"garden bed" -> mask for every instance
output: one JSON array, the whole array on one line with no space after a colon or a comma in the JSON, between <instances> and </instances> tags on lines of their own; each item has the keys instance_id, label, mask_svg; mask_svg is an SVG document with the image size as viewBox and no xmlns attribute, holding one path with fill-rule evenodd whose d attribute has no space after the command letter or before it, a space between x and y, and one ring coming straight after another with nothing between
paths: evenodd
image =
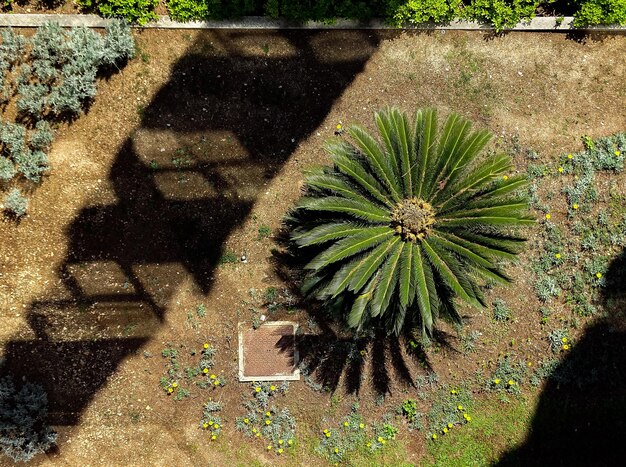
<instances>
[{"instance_id":1,"label":"garden bed","mask_svg":"<svg viewBox=\"0 0 626 467\"><path fill-rule=\"evenodd\" d=\"M546 321L530 267L533 260L545 254L545 213L565 233L570 228L569 205L559 190L580 175L572 171L559 178L568 153L583 153L583 135L593 139L624 131L626 37L597 36L580 43L561 35L513 33L497 38L480 33L446 31L433 33L354 31L147 31L135 32L139 52L126 68L98 84L98 95L86 114L70 125L61 123L50 156L52 170L32 193L29 212L19 223L6 219L0 226L1 291L4 312L0 333L6 368L44 386L49 393L51 422L59 432L58 450L41 457L41 463L67 465L253 463L325 465L353 446L357 453L344 455L354 463L426 464L449 443L472 432L476 445L488 438L492 449L481 459L495 461L525 439L540 388L523 383L520 400L514 391L493 389L494 374L507 353L527 367L526 382L541 363L568 355L548 337L563 328L574 348L585 341L585 324L598 318L572 314L572 307L555 297ZM388 104L412 112L415 108L435 106L444 114L455 110L496 134L492 147L512 153L519 172L544 164L538 195L549 210L534 210L543 220L530 231L529 254L507 269L515 284L488 292L489 304L500 298L507 311L463 309L468 322L460 332L444 324L440 341L421 353L410 343L378 338L355 342L315 309L301 302L280 239L281 219L301 194L303 168L328 162L321 145L341 125L360 122L372 129L372 113ZM303 379L284 388L238 382L237 322L257 323L260 315L299 323L298 348ZM449 435L441 435L437 411L422 429L396 410L409 398L417 401L418 412L461 406ZM269 418L284 431L255 435L244 402L247 398L260 408L267 395ZM624 174L598 174L599 206L624 204L608 195L611 184L624 187ZM508 420L511 406L519 409L519 419L500 434L496 427ZM286 407L295 421L295 438L272 438L289 432L291 419L281 411ZM261 413L253 428L262 431L266 415ZM485 429L473 433L472 422ZM205 407L210 398L221 405Z\"/></svg>"}]
</instances>

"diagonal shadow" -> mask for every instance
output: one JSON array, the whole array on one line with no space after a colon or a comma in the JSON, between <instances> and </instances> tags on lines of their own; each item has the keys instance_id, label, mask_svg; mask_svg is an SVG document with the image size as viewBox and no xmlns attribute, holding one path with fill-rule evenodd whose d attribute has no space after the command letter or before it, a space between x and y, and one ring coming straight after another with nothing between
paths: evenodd
<instances>
[{"instance_id":1,"label":"diagonal shadow","mask_svg":"<svg viewBox=\"0 0 626 467\"><path fill-rule=\"evenodd\" d=\"M606 282L602 299L607 315L588 327L581 339L553 371L542 392L526 439L522 445L504 455L497 465L504 466L548 465L563 466L614 466L623 465L626 454L626 333L626 251L611 262L606 275Z\"/></svg>"},{"instance_id":2,"label":"diagonal shadow","mask_svg":"<svg viewBox=\"0 0 626 467\"><path fill-rule=\"evenodd\" d=\"M141 124L120 148L109 175L117 202L84 208L67 229L68 253L57 273L62 285L61 298L31 303L27 318L37 338L29 341L12 340L6 347L3 371L42 385L48 392L52 424L76 424L87 405L122 360L137 352L162 325L169 298L188 274L204 294L211 290L213 274L222 254L222 244L234 227L244 221L264 185L272 179L301 141L322 123L334 102L364 66L379 44L380 38L369 31L223 31L201 33L186 55L175 64L170 78L144 112ZM253 41L267 42L272 47L287 44L285 53L252 57L243 47Z\"/></svg>"}]
</instances>

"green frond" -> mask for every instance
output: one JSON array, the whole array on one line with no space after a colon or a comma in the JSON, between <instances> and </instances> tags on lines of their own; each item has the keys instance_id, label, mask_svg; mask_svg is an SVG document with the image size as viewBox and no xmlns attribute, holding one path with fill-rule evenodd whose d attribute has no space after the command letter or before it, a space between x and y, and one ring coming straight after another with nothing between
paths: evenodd
<instances>
[{"instance_id":1,"label":"green frond","mask_svg":"<svg viewBox=\"0 0 626 467\"><path fill-rule=\"evenodd\" d=\"M396 108L390 111L390 116L393 127L393 134L396 135L399 154L398 153L400 172L400 179L403 185L403 192L406 198L413 192L412 168L416 162L412 152L413 146L412 138L413 136L411 132L406 114L400 113Z\"/></svg>"},{"instance_id":2,"label":"green frond","mask_svg":"<svg viewBox=\"0 0 626 467\"><path fill-rule=\"evenodd\" d=\"M463 245L462 242L455 242L435 231L430 238L430 242L438 242L442 247L454 252L467 260L470 264L473 263L486 267L492 267L492 262L482 257Z\"/></svg>"},{"instance_id":3,"label":"green frond","mask_svg":"<svg viewBox=\"0 0 626 467\"><path fill-rule=\"evenodd\" d=\"M306 183L309 188L315 189L324 192L326 191L350 199L354 199L359 201L363 199L363 195L358 188L339 176L330 174L322 174L310 176L306 179Z\"/></svg>"},{"instance_id":4,"label":"green frond","mask_svg":"<svg viewBox=\"0 0 626 467\"><path fill-rule=\"evenodd\" d=\"M431 336L434 319L433 312L433 300L436 300L436 293L434 289L434 282L430 266L426 264L422 255L420 246L416 245L413 249L414 259L412 264L413 268L412 276L414 279L414 286L416 290L416 299L422 325L429 336ZM434 309L438 308L436 302Z\"/></svg>"},{"instance_id":5,"label":"green frond","mask_svg":"<svg viewBox=\"0 0 626 467\"><path fill-rule=\"evenodd\" d=\"M370 228L361 224L342 222L337 223L330 223L321 225L305 231L296 231L291 238L300 247L320 244L328 241L342 238L363 232Z\"/></svg>"},{"instance_id":6,"label":"green frond","mask_svg":"<svg viewBox=\"0 0 626 467\"><path fill-rule=\"evenodd\" d=\"M360 329L361 325L365 320L364 313L366 309L371 302L373 295L374 289L378 282L379 278L379 274L376 274L371 278L363 292L356 297L348 315L347 324L351 327Z\"/></svg>"},{"instance_id":7,"label":"green frond","mask_svg":"<svg viewBox=\"0 0 626 467\"><path fill-rule=\"evenodd\" d=\"M531 216L521 215L516 216L502 215L496 215L492 216L470 217L447 218L437 219L438 228L442 228L481 226L501 226L505 225L510 226L516 226L533 225L535 222L535 218Z\"/></svg>"},{"instance_id":8,"label":"green frond","mask_svg":"<svg viewBox=\"0 0 626 467\"><path fill-rule=\"evenodd\" d=\"M461 279L455 275L449 264L447 264L441 256L441 252L437 252L436 250L428 239L422 242L422 244L429 261L433 267L445 281L447 286L451 288L458 296L470 303L474 302L473 297L469 295L465 289L461 284Z\"/></svg>"},{"instance_id":9,"label":"green frond","mask_svg":"<svg viewBox=\"0 0 626 467\"><path fill-rule=\"evenodd\" d=\"M412 275L413 267L412 263L414 258L413 247L415 246L411 243L406 243L401 255L399 266L400 270L399 283L398 281L399 301L400 307L404 310L408 306L412 296L415 294L412 286Z\"/></svg>"},{"instance_id":10,"label":"green frond","mask_svg":"<svg viewBox=\"0 0 626 467\"><path fill-rule=\"evenodd\" d=\"M392 297L395 293L395 289L399 274L398 267L400 256L406 244L405 242L397 242L394 246L381 269L380 280L374 292L371 313L372 317L382 316L386 312Z\"/></svg>"},{"instance_id":11,"label":"green frond","mask_svg":"<svg viewBox=\"0 0 626 467\"><path fill-rule=\"evenodd\" d=\"M446 120L443 127L440 135L437 150L437 156L435 166L430 177L424 181L424 186L422 189L423 198L431 200L433 191L439 181L446 178L446 172L450 165L456 165L457 159L461 154L459 147L463 145L464 140L471 127L471 123L466 119L455 113L451 113Z\"/></svg>"},{"instance_id":12,"label":"green frond","mask_svg":"<svg viewBox=\"0 0 626 467\"><path fill-rule=\"evenodd\" d=\"M396 133L392 119L393 110L389 108L379 112L375 112L374 117L378 130L385 147L385 154L389 161L390 167L393 173L394 179L401 194L402 192L400 166L401 166L399 142L397 133Z\"/></svg>"},{"instance_id":13,"label":"green frond","mask_svg":"<svg viewBox=\"0 0 626 467\"><path fill-rule=\"evenodd\" d=\"M331 150L331 159L334 163L338 171L339 171L351 179L365 190L365 192L387 206L391 206L392 202L389 198L389 193L378 181L374 176L368 172L359 159L354 156L352 158L346 155L341 153L339 149ZM342 142L344 146L349 143ZM345 152L354 151L351 148L350 150Z\"/></svg>"},{"instance_id":14,"label":"green frond","mask_svg":"<svg viewBox=\"0 0 626 467\"><path fill-rule=\"evenodd\" d=\"M494 155L481 162L474 167L464 176L456 182L448 182L444 188L437 192L432 202L438 210L442 210L450 201L469 192L476 191L483 187L497 177L502 177L506 172L511 170L512 166L510 157L503 155Z\"/></svg>"},{"instance_id":15,"label":"green frond","mask_svg":"<svg viewBox=\"0 0 626 467\"><path fill-rule=\"evenodd\" d=\"M322 198L308 197L303 197L297 205L297 208L315 211L324 211L347 214L356 219L360 219L374 223L389 223L391 219L388 211L376 206L364 198L360 201L333 196L330 196Z\"/></svg>"},{"instance_id":16,"label":"green frond","mask_svg":"<svg viewBox=\"0 0 626 467\"><path fill-rule=\"evenodd\" d=\"M401 191L393 169L388 158L380 147L377 141L362 127L358 125L354 125L349 128L348 132L357 144L363 156L374 173L382 183L386 186L387 190L394 201L399 201L401 198Z\"/></svg>"},{"instance_id":17,"label":"green frond","mask_svg":"<svg viewBox=\"0 0 626 467\"><path fill-rule=\"evenodd\" d=\"M374 247L393 236L393 231L385 227L372 227L366 232L348 237L338 241L311 260L304 268L307 269L318 270L343 259L348 258L358 253Z\"/></svg>"},{"instance_id":18,"label":"green frond","mask_svg":"<svg viewBox=\"0 0 626 467\"><path fill-rule=\"evenodd\" d=\"M441 175L440 179L444 181L444 187L437 191L444 191L446 186L454 186L459 178L463 175L468 167L475 159L478 154L482 151L492 138L492 134L485 130L478 130L467 137L462 144L455 152L452 156L450 164L446 166L446 170ZM445 199L447 193L442 193L441 198L437 197L437 199ZM433 195L437 193L431 193L431 199Z\"/></svg>"},{"instance_id":19,"label":"green frond","mask_svg":"<svg viewBox=\"0 0 626 467\"><path fill-rule=\"evenodd\" d=\"M418 197L422 197L425 193L423 190L425 181L429 177L433 167L436 152L437 128L437 112L433 109L426 109L419 114L419 121L415 122L415 137L417 152L417 159L419 179L415 184L414 194Z\"/></svg>"},{"instance_id":20,"label":"green frond","mask_svg":"<svg viewBox=\"0 0 626 467\"><path fill-rule=\"evenodd\" d=\"M354 275L348 288L352 291L358 292L378 269L392 249L397 243L401 241L399 236L395 236L380 245L369 254L367 260L363 263L358 271Z\"/></svg>"},{"instance_id":21,"label":"green frond","mask_svg":"<svg viewBox=\"0 0 626 467\"><path fill-rule=\"evenodd\" d=\"M502 259L515 260L516 256L510 244L501 244L497 242L479 235L468 232L456 232L452 233L447 231L437 230L436 234L439 238L443 238L473 252L491 263L489 260L498 258Z\"/></svg>"}]
</instances>

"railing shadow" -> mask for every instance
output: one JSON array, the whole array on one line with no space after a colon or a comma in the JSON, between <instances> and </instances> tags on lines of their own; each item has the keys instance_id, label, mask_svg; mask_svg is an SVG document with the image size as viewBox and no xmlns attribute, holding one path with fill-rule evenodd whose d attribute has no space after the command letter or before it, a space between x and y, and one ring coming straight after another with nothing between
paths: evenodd
<instances>
[{"instance_id":1,"label":"railing shadow","mask_svg":"<svg viewBox=\"0 0 626 467\"><path fill-rule=\"evenodd\" d=\"M77 424L85 408L122 360L138 352L162 325L170 297L188 275L205 295L211 290L214 270L219 262L225 238L247 217L263 185L271 180L301 141L322 123L332 106L375 51L381 39L373 33L358 31L282 31L268 32L224 31L203 33L173 68L171 77L144 111L142 123L120 149L108 176L116 202L84 208L67 229L68 253L57 273L63 289L52 299L29 304L28 321L37 338L30 340L13 340L7 344L1 373L10 373L45 387L49 395L51 424ZM287 44L292 52L266 56L252 56L239 48L252 35L269 44ZM336 43L352 46L351 53L335 54ZM219 42L228 52L217 51L211 42Z\"/></svg>"}]
</instances>

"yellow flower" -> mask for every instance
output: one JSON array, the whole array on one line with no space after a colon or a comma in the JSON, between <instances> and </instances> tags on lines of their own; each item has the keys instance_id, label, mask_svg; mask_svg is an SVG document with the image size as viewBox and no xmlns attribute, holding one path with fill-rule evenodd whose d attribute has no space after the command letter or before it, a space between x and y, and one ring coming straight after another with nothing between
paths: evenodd
<instances>
[{"instance_id":1,"label":"yellow flower","mask_svg":"<svg viewBox=\"0 0 626 467\"><path fill-rule=\"evenodd\" d=\"M270 388L271 391L273 391L277 388L273 385L271 385Z\"/></svg>"},{"instance_id":2,"label":"yellow flower","mask_svg":"<svg viewBox=\"0 0 626 467\"><path fill-rule=\"evenodd\" d=\"M466 421L469 422L471 421L471 416L467 415L469 416L465 417Z\"/></svg>"},{"instance_id":3,"label":"yellow flower","mask_svg":"<svg viewBox=\"0 0 626 467\"><path fill-rule=\"evenodd\" d=\"M562 346L563 350L569 350L569 345L567 344L565 344Z\"/></svg>"},{"instance_id":4,"label":"yellow flower","mask_svg":"<svg viewBox=\"0 0 626 467\"><path fill-rule=\"evenodd\" d=\"M211 438L212 440L216 440L217 436L216 435L212 435Z\"/></svg>"},{"instance_id":5,"label":"yellow flower","mask_svg":"<svg viewBox=\"0 0 626 467\"><path fill-rule=\"evenodd\" d=\"M568 342L568 341L567 337L563 337L561 340L564 344Z\"/></svg>"},{"instance_id":6,"label":"yellow flower","mask_svg":"<svg viewBox=\"0 0 626 467\"><path fill-rule=\"evenodd\" d=\"M443 431L444 434L447 434L448 432L448 428L446 427L444 427L442 431Z\"/></svg>"},{"instance_id":7,"label":"yellow flower","mask_svg":"<svg viewBox=\"0 0 626 467\"><path fill-rule=\"evenodd\" d=\"M602 273L598 272L597 274L596 272L596 276L598 279L602 278L603 274L602 276Z\"/></svg>"},{"instance_id":8,"label":"yellow flower","mask_svg":"<svg viewBox=\"0 0 626 467\"><path fill-rule=\"evenodd\" d=\"M207 424L209 423L203 423L202 427L205 429L207 429L209 425Z\"/></svg>"},{"instance_id":9,"label":"yellow flower","mask_svg":"<svg viewBox=\"0 0 626 467\"><path fill-rule=\"evenodd\" d=\"M172 393L173 391L173 387L172 389L171 387L167 389L168 393Z\"/></svg>"},{"instance_id":10,"label":"yellow flower","mask_svg":"<svg viewBox=\"0 0 626 467\"><path fill-rule=\"evenodd\" d=\"M452 423L448 423L448 425L447 425L449 429L453 428L453 424Z\"/></svg>"},{"instance_id":11,"label":"yellow flower","mask_svg":"<svg viewBox=\"0 0 626 467\"><path fill-rule=\"evenodd\" d=\"M561 258L561 254L560 253L556 253L555 256L556 259L560 259Z\"/></svg>"},{"instance_id":12,"label":"yellow flower","mask_svg":"<svg viewBox=\"0 0 626 467\"><path fill-rule=\"evenodd\" d=\"M576 210L580 207L579 206L577 203L574 203L572 206L573 209Z\"/></svg>"},{"instance_id":13,"label":"yellow flower","mask_svg":"<svg viewBox=\"0 0 626 467\"><path fill-rule=\"evenodd\" d=\"M272 416L271 415L271 412L268 411L264 414L268 417Z\"/></svg>"},{"instance_id":14,"label":"yellow flower","mask_svg":"<svg viewBox=\"0 0 626 467\"><path fill-rule=\"evenodd\" d=\"M220 384L220 383L217 379L216 382L215 380L213 384L216 386L219 386Z\"/></svg>"},{"instance_id":15,"label":"yellow flower","mask_svg":"<svg viewBox=\"0 0 626 467\"><path fill-rule=\"evenodd\" d=\"M255 390L256 392L260 392L261 391L261 387L256 387Z\"/></svg>"},{"instance_id":16,"label":"yellow flower","mask_svg":"<svg viewBox=\"0 0 626 467\"><path fill-rule=\"evenodd\" d=\"M432 437L433 440L436 440L437 438L437 434L433 434Z\"/></svg>"},{"instance_id":17,"label":"yellow flower","mask_svg":"<svg viewBox=\"0 0 626 467\"><path fill-rule=\"evenodd\" d=\"M497 379L497 378L493 380L494 384L498 385L500 383L500 379Z\"/></svg>"},{"instance_id":18,"label":"yellow flower","mask_svg":"<svg viewBox=\"0 0 626 467\"><path fill-rule=\"evenodd\" d=\"M383 439L380 435L377 439L378 442L382 443Z\"/></svg>"},{"instance_id":19,"label":"yellow flower","mask_svg":"<svg viewBox=\"0 0 626 467\"><path fill-rule=\"evenodd\" d=\"M573 155L572 154L568 154L567 157L569 160L573 159Z\"/></svg>"},{"instance_id":20,"label":"yellow flower","mask_svg":"<svg viewBox=\"0 0 626 467\"><path fill-rule=\"evenodd\" d=\"M271 450L272 448L271 444L270 446L269 444L267 447L268 450Z\"/></svg>"},{"instance_id":21,"label":"yellow flower","mask_svg":"<svg viewBox=\"0 0 626 467\"><path fill-rule=\"evenodd\" d=\"M454 395L455 394L457 394L457 391L454 389L453 389L449 392Z\"/></svg>"},{"instance_id":22,"label":"yellow flower","mask_svg":"<svg viewBox=\"0 0 626 467\"><path fill-rule=\"evenodd\" d=\"M384 438L381 442L382 445L383 443L383 446L386 442L386 441Z\"/></svg>"},{"instance_id":23,"label":"yellow flower","mask_svg":"<svg viewBox=\"0 0 626 467\"><path fill-rule=\"evenodd\" d=\"M205 348L203 349L207 349L209 348L209 344L208 343L204 343L203 347Z\"/></svg>"},{"instance_id":24,"label":"yellow flower","mask_svg":"<svg viewBox=\"0 0 626 467\"><path fill-rule=\"evenodd\" d=\"M291 439L287 441L288 445L291 445L289 446L293 445L293 440Z\"/></svg>"},{"instance_id":25,"label":"yellow flower","mask_svg":"<svg viewBox=\"0 0 626 467\"><path fill-rule=\"evenodd\" d=\"M258 437L262 436L261 435L258 431L255 436Z\"/></svg>"},{"instance_id":26,"label":"yellow flower","mask_svg":"<svg viewBox=\"0 0 626 467\"><path fill-rule=\"evenodd\" d=\"M174 388L178 387L178 383L177 382L173 382L175 383L172 383L172 387Z\"/></svg>"},{"instance_id":27,"label":"yellow flower","mask_svg":"<svg viewBox=\"0 0 626 467\"><path fill-rule=\"evenodd\" d=\"M371 442L368 442L366 445L368 448L371 447Z\"/></svg>"},{"instance_id":28,"label":"yellow flower","mask_svg":"<svg viewBox=\"0 0 626 467\"><path fill-rule=\"evenodd\" d=\"M278 442L281 446L284 442L281 438Z\"/></svg>"},{"instance_id":29,"label":"yellow flower","mask_svg":"<svg viewBox=\"0 0 626 467\"><path fill-rule=\"evenodd\" d=\"M339 449L337 448L335 448L334 451L337 455L339 453Z\"/></svg>"},{"instance_id":30,"label":"yellow flower","mask_svg":"<svg viewBox=\"0 0 626 467\"><path fill-rule=\"evenodd\" d=\"M344 426L347 427L349 426L349 422L345 421L347 422L344 422Z\"/></svg>"},{"instance_id":31,"label":"yellow flower","mask_svg":"<svg viewBox=\"0 0 626 467\"><path fill-rule=\"evenodd\" d=\"M513 386L515 383L515 381L513 380L509 380L508 383L509 386Z\"/></svg>"},{"instance_id":32,"label":"yellow flower","mask_svg":"<svg viewBox=\"0 0 626 467\"><path fill-rule=\"evenodd\" d=\"M325 435L328 439L331 435L330 432L326 432Z\"/></svg>"},{"instance_id":33,"label":"yellow flower","mask_svg":"<svg viewBox=\"0 0 626 467\"><path fill-rule=\"evenodd\" d=\"M362 423L360 423L359 426L360 429L364 429L365 425Z\"/></svg>"},{"instance_id":34,"label":"yellow flower","mask_svg":"<svg viewBox=\"0 0 626 467\"><path fill-rule=\"evenodd\" d=\"M366 351L365 350L361 350L360 353L361 356L365 356L366 355Z\"/></svg>"},{"instance_id":35,"label":"yellow flower","mask_svg":"<svg viewBox=\"0 0 626 467\"><path fill-rule=\"evenodd\" d=\"M614 154L616 155L614 156L620 156L621 152L619 150L615 150Z\"/></svg>"},{"instance_id":36,"label":"yellow flower","mask_svg":"<svg viewBox=\"0 0 626 467\"><path fill-rule=\"evenodd\" d=\"M509 177L506 175L504 175L503 178L503 180L506 180L504 181L508 180Z\"/></svg>"},{"instance_id":37,"label":"yellow flower","mask_svg":"<svg viewBox=\"0 0 626 467\"><path fill-rule=\"evenodd\" d=\"M208 422L209 426L213 426L214 424L214 422L212 421L210 421Z\"/></svg>"},{"instance_id":38,"label":"yellow flower","mask_svg":"<svg viewBox=\"0 0 626 467\"><path fill-rule=\"evenodd\" d=\"M203 371L204 374L208 374L209 371L208 368L204 368Z\"/></svg>"},{"instance_id":39,"label":"yellow flower","mask_svg":"<svg viewBox=\"0 0 626 467\"><path fill-rule=\"evenodd\" d=\"M551 214L547 213L546 215L545 213L545 218L546 220L550 220L551 218Z\"/></svg>"},{"instance_id":40,"label":"yellow flower","mask_svg":"<svg viewBox=\"0 0 626 467\"><path fill-rule=\"evenodd\" d=\"M254 427L252 430L253 433L256 433L257 431L256 427L255 429Z\"/></svg>"},{"instance_id":41,"label":"yellow flower","mask_svg":"<svg viewBox=\"0 0 626 467\"><path fill-rule=\"evenodd\" d=\"M461 411L463 410L463 406L462 405L458 405L457 408L460 412Z\"/></svg>"},{"instance_id":42,"label":"yellow flower","mask_svg":"<svg viewBox=\"0 0 626 467\"><path fill-rule=\"evenodd\" d=\"M271 424L271 420L266 420L265 423L266 425L270 425Z\"/></svg>"},{"instance_id":43,"label":"yellow flower","mask_svg":"<svg viewBox=\"0 0 626 467\"><path fill-rule=\"evenodd\" d=\"M282 454L284 451L284 449L282 448L280 448L276 451L280 454Z\"/></svg>"},{"instance_id":44,"label":"yellow flower","mask_svg":"<svg viewBox=\"0 0 626 467\"><path fill-rule=\"evenodd\" d=\"M558 170L559 173L563 173L564 170L563 167L559 167Z\"/></svg>"},{"instance_id":45,"label":"yellow flower","mask_svg":"<svg viewBox=\"0 0 626 467\"><path fill-rule=\"evenodd\" d=\"M341 130L342 129L342 125L341 124L337 124L336 127L337 130Z\"/></svg>"},{"instance_id":46,"label":"yellow flower","mask_svg":"<svg viewBox=\"0 0 626 467\"><path fill-rule=\"evenodd\" d=\"M249 419L247 418L246 418L243 420L245 424L248 424L249 423Z\"/></svg>"},{"instance_id":47,"label":"yellow flower","mask_svg":"<svg viewBox=\"0 0 626 467\"><path fill-rule=\"evenodd\" d=\"M214 428L217 429L221 426L220 425L216 423L215 425L214 423Z\"/></svg>"},{"instance_id":48,"label":"yellow flower","mask_svg":"<svg viewBox=\"0 0 626 467\"><path fill-rule=\"evenodd\" d=\"M323 432L323 433L327 434L325 433L328 433L329 430L328 429L324 429Z\"/></svg>"},{"instance_id":49,"label":"yellow flower","mask_svg":"<svg viewBox=\"0 0 626 467\"><path fill-rule=\"evenodd\" d=\"M532 362L528 361L530 362L527 362L527 366L530 367L532 366Z\"/></svg>"},{"instance_id":50,"label":"yellow flower","mask_svg":"<svg viewBox=\"0 0 626 467\"><path fill-rule=\"evenodd\" d=\"M211 374L210 377L210 379L214 380L215 378L216 380L216 376L215 374Z\"/></svg>"}]
</instances>

